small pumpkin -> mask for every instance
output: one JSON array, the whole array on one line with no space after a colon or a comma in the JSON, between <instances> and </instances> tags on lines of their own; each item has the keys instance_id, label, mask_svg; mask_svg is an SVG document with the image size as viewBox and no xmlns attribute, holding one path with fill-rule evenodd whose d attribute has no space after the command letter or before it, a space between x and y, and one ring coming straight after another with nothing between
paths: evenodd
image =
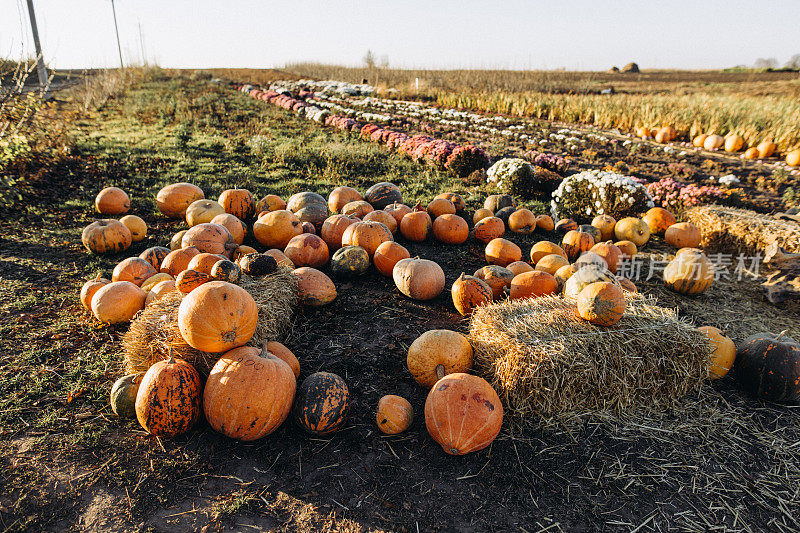
<instances>
[{"instance_id":1,"label":"small pumpkin","mask_svg":"<svg viewBox=\"0 0 800 533\"><path fill-rule=\"evenodd\" d=\"M395 203L403 203L402 193L397 185L387 182L380 182L370 187L364 194L364 199L371 204L376 209L383 209L390 204Z\"/></svg>"},{"instance_id":2,"label":"small pumpkin","mask_svg":"<svg viewBox=\"0 0 800 533\"><path fill-rule=\"evenodd\" d=\"M116 415L122 418L136 418L136 413L135 404L137 395L144 373L137 373L123 376L116 381L111 388L110 399L112 410Z\"/></svg>"},{"instance_id":3,"label":"small pumpkin","mask_svg":"<svg viewBox=\"0 0 800 533\"><path fill-rule=\"evenodd\" d=\"M441 267L434 261L416 258L401 259L395 264L392 274L396 287L405 295L416 300L430 300L440 295L444 288L445 282L445 276Z\"/></svg>"},{"instance_id":4,"label":"small pumpkin","mask_svg":"<svg viewBox=\"0 0 800 533\"><path fill-rule=\"evenodd\" d=\"M760 155L758 149L755 147L751 147L746 150L742 156L745 159L750 160L754 160L759 159Z\"/></svg>"},{"instance_id":5,"label":"small pumpkin","mask_svg":"<svg viewBox=\"0 0 800 533\"><path fill-rule=\"evenodd\" d=\"M658 235L664 235L668 228L677 223L675 216L670 212L665 209L658 207L653 207L646 212L642 219L649 227L651 234Z\"/></svg>"},{"instance_id":6,"label":"small pumpkin","mask_svg":"<svg viewBox=\"0 0 800 533\"><path fill-rule=\"evenodd\" d=\"M341 208L341 214L362 219L368 214L374 211L373 205L363 200L356 200L348 203Z\"/></svg>"},{"instance_id":7,"label":"small pumpkin","mask_svg":"<svg viewBox=\"0 0 800 533\"><path fill-rule=\"evenodd\" d=\"M576 221L572 219L560 219L555 225L554 230L560 233L566 233L578 229L578 225Z\"/></svg>"},{"instance_id":8,"label":"small pumpkin","mask_svg":"<svg viewBox=\"0 0 800 533\"><path fill-rule=\"evenodd\" d=\"M512 232L522 234L531 234L537 227L536 217L534 215L530 210L524 208L515 211L509 216L508 223L508 227Z\"/></svg>"},{"instance_id":9,"label":"small pumpkin","mask_svg":"<svg viewBox=\"0 0 800 533\"><path fill-rule=\"evenodd\" d=\"M451 289L452 300L457 311L463 316L469 315L475 307L492 302L493 296L493 291L485 281L473 276L466 276L463 272L459 278L455 281Z\"/></svg>"},{"instance_id":10,"label":"small pumpkin","mask_svg":"<svg viewBox=\"0 0 800 533\"><path fill-rule=\"evenodd\" d=\"M96 292L102 287L112 282L105 278L97 277L86 282L82 287L80 293L80 300L82 304L87 310L91 311L91 301Z\"/></svg>"},{"instance_id":11,"label":"small pumpkin","mask_svg":"<svg viewBox=\"0 0 800 533\"><path fill-rule=\"evenodd\" d=\"M199 420L201 408L201 387L200 376L194 367L188 362L170 357L167 361L160 361L152 365L142 378L137 395L135 405L137 419L147 432L158 437L173 437L187 432Z\"/></svg>"},{"instance_id":12,"label":"small pumpkin","mask_svg":"<svg viewBox=\"0 0 800 533\"><path fill-rule=\"evenodd\" d=\"M569 264L569 260L558 254L550 254L541 258L536 264L534 270L545 272L553 276L560 268Z\"/></svg>"},{"instance_id":13,"label":"small pumpkin","mask_svg":"<svg viewBox=\"0 0 800 533\"><path fill-rule=\"evenodd\" d=\"M234 241L231 232L225 227L218 224L209 223L196 224L184 234L182 240L182 248L194 247L200 252L223 255L224 256L230 258L238 245Z\"/></svg>"},{"instance_id":14,"label":"small pumpkin","mask_svg":"<svg viewBox=\"0 0 800 533\"><path fill-rule=\"evenodd\" d=\"M331 270L334 275L344 278L353 277L362 275L369 269L370 263L370 259L368 253L361 246L356 246L348 245L337 250L333 255L331 259Z\"/></svg>"},{"instance_id":15,"label":"small pumpkin","mask_svg":"<svg viewBox=\"0 0 800 533\"><path fill-rule=\"evenodd\" d=\"M715 150L723 146L724 142L724 138L718 135L713 134L707 136L703 143L704 149L709 150Z\"/></svg>"},{"instance_id":16,"label":"small pumpkin","mask_svg":"<svg viewBox=\"0 0 800 533\"><path fill-rule=\"evenodd\" d=\"M317 228L320 228L329 215L326 205L318 204L312 204L297 211L295 214L302 224L302 233L316 233Z\"/></svg>"},{"instance_id":17,"label":"small pumpkin","mask_svg":"<svg viewBox=\"0 0 800 533\"><path fill-rule=\"evenodd\" d=\"M366 222L357 222L348 226L345 230L342 236L342 245L359 246L367 251L368 255L372 257L379 245L385 242L394 240L392 235L388 228L380 222L368 221Z\"/></svg>"},{"instance_id":18,"label":"small pumpkin","mask_svg":"<svg viewBox=\"0 0 800 533\"><path fill-rule=\"evenodd\" d=\"M577 298L577 307L579 316L595 325L608 326L616 324L624 314L626 304L622 289L618 284L606 282L596 282L588 285L582 289Z\"/></svg>"},{"instance_id":19,"label":"small pumpkin","mask_svg":"<svg viewBox=\"0 0 800 533\"><path fill-rule=\"evenodd\" d=\"M302 234L302 223L292 211L284 210L277 210L261 215L253 225L253 235L258 242L269 248L278 248L282 250L294 236Z\"/></svg>"},{"instance_id":20,"label":"small pumpkin","mask_svg":"<svg viewBox=\"0 0 800 533\"><path fill-rule=\"evenodd\" d=\"M548 255L555 254L560 255L566 259L567 259L567 255L562 247L549 241L541 241L534 244L531 249L530 254L531 263L535 265L544 257Z\"/></svg>"},{"instance_id":21,"label":"small pumpkin","mask_svg":"<svg viewBox=\"0 0 800 533\"><path fill-rule=\"evenodd\" d=\"M204 273L211 275L211 270L216 263L224 259L224 256L216 254L204 253L200 253L192 257L187 266L187 270L193 270Z\"/></svg>"},{"instance_id":22,"label":"small pumpkin","mask_svg":"<svg viewBox=\"0 0 800 533\"><path fill-rule=\"evenodd\" d=\"M525 272L533 271L535 268L526 262L522 261L516 261L505 266L510 271L515 275Z\"/></svg>"},{"instance_id":23,"label":"small pumpkin","mask_svg":"<svg viewBox=\"0 0 800 533\"><path fill-rule=\"evenodd\" d=\"M487 197L484 203L484 208L489 210L493 213L496 213L500 210L506 207L515 207L516 203L512 196L505 194L494 194Z\"/></svg>"},{"instance_id":24,"label":"small pumpkin","mask_svg":"<svg viewBox=\"0 0 800 533\"><path fill-rule=\"evenodd\" d=\"M121 215L128 212L131 204L129 196L121 189L117 187L106 187L99 192L95 199L95 208L98 213L106 215Z\"/></svg>"},{"instance_id":25,"label":"small pumpkin","mask_svg":"<svg viewBox=\"0 0 800 533\"><path fill-rule=\"evenodd\" d=\"M298 388L292 412L295 420L299 426L307 432L316 435L326 435L334 432L344 427L350 407L350 394L346 382L338 375L327 372L317 372L307 377Z\"/></svg>"},{"instance_id":26,"label":"small pumpkin","mask_svg":"<svg viewBox=\"0 0 800 533\"><path fill-rule=\"evenodd\" d=\"M240 245L234 250L232 259L237 262L243 257L248 254L257 253L256 249L250 246L244 245Z\"/></svg>"},{"instance_id":27,"label":"small pumpkin","mask_svg":"<svg viewBox=\"0 0 800 533\"><path fill-rule=\"evenodd\" d=\"M665 241L672 246L678 248L697 248L700 244L702 235L698 227L688 221L671 225L665 232Z\"/></svg>"},{"instance_id":28,"label":"small pumpkin","mask_svg":"<svg viewBox=\"0 0 800 533\"><path fill-rule=\"evenodd\" d=\"M633 257L638 253L638 249L635 243L627 240L623 240L614 243L614 245L618 247L622 253L622 258L627 258L629 259Z\"/></svg>"},{"instance_id":29,"label":"small pumpkin","mask_svg":"<svg viewBox=\"0 0 800 533\"><path fill-rule=\"evenodd\" d=\"M474 238L486 244L497 238L500 238L505 232L505 225L501 219L492 215L483 219L476 223L473 229L473 234Z\"/></svg>"},{"instance_id":30,"label":"small pumpkin","mask_svg":"<svg viewBox=\"0 0 800 533\"><path fill-rule=\"evenodd\" d=\"M199 286L212 280L212 278L209 274L195 270L187 269L180 273L175 279L175 286L182 293L187 294Z\"/></svg>"},{"instance_id":31,"label":"small pumpkin","mask_svg":"<svg viewBox=\"0 0 800 533\"><path fill-rule=\"evenodd\" d=\"M238 246L242 245L247 233L247 227L243 221L234 215L227 213L226 213L215 216L211 221L212 224L216 224L225 227L231 233L234 243Z\"/></svg>"},{"instance_id":32,"label":"small pumpkin","mask_svg":"<svg viewBox=\"0 0 800 533\"><path fill-rule=\"evenodd\" d=\"M376 269L384 276L392 276L394 267L400 260L410 258L410 254L407 249L398 243L390 240L379 245L374 254L372 259Z\"/></svg>"},{"instance_id":33,"label":"small pumpkin","mask_svg":"<svg viewBox=\"0 0 800 533\"><path fill-rule=\"evenodd\" d=\"M300 363L294 353L281 343L276 341L270 341L266 343L267 351L283 361L290 367L295 377L298 378L300 373Z\"/></svg>"},{"instance_id":34,"label":"small pumpkin","mask_svg":"<svg viewBox=\"0 0 800 533\"><path fill-rule=\"evenodd\" d=\"M376 415L376 422L380 431L385 434L389 435L393 435L401 433L407 430L413 422L414 415L413 408L410 402L402 397L394 395L385 395L379 399Z\"/></svg>"},{"instance_id":35,"label":"small pumpkin","mask_svg":"<svg viewBox=\"0 0 800 533\"><path fill-rule=\"evenodd\" d=\"M144 281L155 274L156 271L151 264L147 261L138 257L132 257L123 260L116 265L112 273L112 281L129 281L141 287Z\"/></svg>"},{"instance_id":36,"label":"small pumpkin","mask_svg":"<svg viewBox=\"0 0 800 533\"><path fill-rule=\"evenodd\" d=\"M688 295L696 295L705 292L713 283L715 276L715 268L709 259L699 250L684 249L680 251L673 260L668 263L663 272L663 279L669 288L677 292Z\"/></svg>"},{"instance_id":37,"label":"small pumpkin","mask_svg":"<svg viewBox=\"0 0 800 533\"><path fill-rule=\"evenodd\" d=\"M219 197L218 202L223 208L225 212L234 216L241 220L247 220L256 215L256 202L251 192L246 189L227 189L222 192Z\"/></svg>"},{"instance_id":38,"label":"small pumpkin","mask_svg":"<svg viewBox=\"0 0 800 533\"><path fill-rule=\"evenodd\" d=\"M502 238L496 238L489 242L485 248L485 258L487 263L499 265L504 267L513 262L521 260L522 256L521 249L517 245L510 241Z\"/></svg>"},{"instance_id":39,"label":"small pumpkin","mask_svg":"<svg viewBox=\"0 0 800 533\"><path fill-rule=\"evenodd\" d=\"M560 290L562 290L566 282L578 269L573 265L568 264L564 265L556 270L554 277L558 283Z\"/></svg>"},{"instance_id":40,"label":"small pumpkin","mask_svg":"<svg viewBox=\"0 0 800 533\"><path fill-rule=\"evenodd\" d=\"M800 400L800 344L783 332L777 335L766 333L760 333L749 337L739 346L736 354L734 366L736 378L741 386L750 393L765 400L777 402L794 402Z\"/></svg>"},{"instance_id":41,"label":"small pumpkin","mask_svg":"<svg viewBox=\"0 0 800 533\"><path fill-rule=\"evenodd\" d=\"M601 235L599 240L606 241L614 238L614 228L616 224L616 220L610 215L597 215L592 221L591 225L598 229Z\"/></svg>"},{"instance_id":42,"label":"small pumpkin","mask_svg":"<svg viewBox=\"0 0 800 533\"><path fill-rule=\"evenodd\" d=\"M329 304L336 298L337 294L335 286L333 282L330 278L320 271L311 267L301 267L293 270L293 274L298 278L298 299L301 304L309 306L321 306Z\"/></svg>"},{"instance_id":43,"label":"small pumpkin","mask_svg":"<svg viewBox=\"0 0 800 533\"><path fill-rule=\"evenodd\" d=\"M503 407L497 394L488 382L478 376L462 373L455 373L447 376L437 382L428 394L425 405L425 414L426 428L433 439L440 444L445 452L452 455L462 455L480 450L489 446L499 433L502 425L503 417Z\"/></svg>"},{"instance_id":44,"label":"small pumpkin","mask_svg":"<svg viewBox=\"0 0 800 533\"><path fill-rule=\"evenodd\" d=\"M129 322L144 306L147 294L134 284L128 281L120 281L107 284L96 291L91 301L92 312L99 321L108 324L113 324Z\"/></svg>"},{"instance_id":45,"label":"small pumpkin","mask_svg":"<svg viewBox=\"0 0 800 533\"><path fill-rule=\"evenodd\" d=\"M548 215L538 215L536 218L537 229L550 232L555 230L555 224L552 218Z\"/></svg>"},{"instance_id":46,"label":"small pumpkin","mask_svg":"<svg viewBox=\"0 0 800 533\"><path fill-rule=\"evenodd\" d=\"M578 231L581 232L590 234L593 238L595 243L600 242L602 238L602 234L598 227L588 224L578 226Z\"/></svg>"},{"instance_id":47,"label":"small pumpkin","mask_svg":"<svg viewBox=\"0 0 800 533\"><path fill-rule=\"evenodd\" d=\"M432 221L429 214L425 211L412 211L404 216L400 223L400 233L408 240L414 242L424 242L432 232Z\"/></svg>"},{"instance_id":48,"label":"small pumpkin","mask_svg":"<svg viewBox=\"0 0 800 533\"><path fill-rule=\"evenodd\" d=\"M438 217L445 214L455 214L457 210L454 204L450 200L443 198L436 198L428 204L426 209L431 218L435 220Z\"/></svg>"},{"instance_id":49,"label":"small pumpkin","mask_svg":"<svg viewBox=\"0 0 800 533\"><path fill-rule=\"evenodd\" d=\"M494 300L500 297L504 294L506 288L510 286L515 274L507 268L502 267L498 265L488 265L477 270L474 274L475 277L486 282L492 290Z\"/></svg>"},{"instance_id":50,"label":"small pumpkin","mask_svg":"<svg viewBox=\"0 0 800 533\"><path fill-rule=\"evenodd\" d=\"M205 223L210 223L215 216L226 213L224 209L218 202L206 199L197 200L188 206L185 213L186 221L190 227Z\"/></svg>"},{"instance_id":51,"label":"small pumpkin","mask_svg":"<svg viewBox=\"0 0 800 533\"><path fill-rule=\"evenodd\" d=\"M786 164L793 167L800 166L800 149L788 153L786 156Z\"/></svg>"},{"instance_id":52,"label":"small pumpkin","mask_svg":"<svg viewBox=\"0 0 800 533\"><path fill-rule=\"evenodd\" d=\"M460 216L453 214L442 214L435 218L432 226L434 237L439 241L448 244L460 244L466 241L469 235L469 228L467 222Z\"/></svg>"},{"instance_id":53,"label":"small pumpkin","mask_svg":"<svg viewBox=\"0 0 800 533\"><path fill-rule=\"evenodd\" d=\"M763 141L756 147L760 158L767 158L772 156L777 148L777 146L774 142L770 141Z\"/></svg>"},{"instance_id":54,"label":"small pumpkin","mask_svg":"<svg viewBox=\"0 0 800 533\"><path fill-rule=\"evenodd\" d=\"M407 366L413 378L423 387L430 388L439 380L446 375L459 372L466 372L472 367L474 352L467 338L460 333L449 330L436 329L424 332L410 346L407 355Z\"/></svg>"},{"instance_id":55,"label":"small pumpkin","mask_svg":"<svg viewBox=\"0 0 800 533\"><path fill-rule=\"evenodd\" d=\"M82 233L82 243L87 250L96 254L105 254L121 252L129 248L132 242L132 236L130 231L124 224L117 220L111 219L103 219L91 223L85 227Z\"/></svg>"},{"instance_id":56,"label":"small pumpkin","mask_svg":"<svg viewBox=\"0 0 800 533\"><path fill-rule=\"evenodd\" d=\"M190 346L203 352L222 353L247 343L256 331L258 309L252 296L244 289L236 285L221 281L209 281L191 291L181 302L178 312L178 323L181 336Z\"/></svg>"},{"instance_id":57,"label":"small pumpkin","mask_svg":"<svg viewBox=\"0 0 800 533\"><path fill-rule=\"evenodd\" d=\"M234 284L238 284L241 279L242 272L240 267L232 261L226 260L221 260L214 264L210 272L211 278L216 281L222 281Z\"/></svg>"},{"instance_id":58,"label":"small pumpkin","mask_svg":"<svg viewBox=\"0 0 800 533\"><path fill-rule=\"evenodd\" d=\"M394 217L384 210L376 210L369 213L363 217L363 222L377 222L381 223L387 227L394 236L398 228L398 224Z\"/></svg>"},{"instance_id":59,"label":"small pumpkin","mask_svg":"<svg viewBox=\"0 0 800 533\"><path fill-rule=\"evenodd\" d=\"M126 215L119 220L128 228L131 233L132 238L132 242L140 242L147 236L147 225L145 221L139 217L134 215Z\"/></svg>"},{"instance_id":60,"label":"small pumpkin","mask_svg":"<svg viewBox=\"0 0 800 533\"><path fill-rule=\"evenodd\" d=\"M612 272L616 273L623 256L623 252L609 240L610 241L597 243L589 251L601 256L605 262L608 269Z\"/></svg>"},{"instance_id":61,"label":"small pumpkin","mask_svg":"<svg viewBox=\"0 0 800 533\"><path fill-rule=\"evenodd\" d=\"M739 135L735 134L731 134L725 139L724 148L726 152L737 152L741 150L744 144L744 138Z\"/></svg>"},{"instance_id":62,"label":"small pumpkin","mask_svg":"<svg viewBox=\"0 0 800 533\"><path fill-rule=\"evenodd\" d=\"M463 212L466 207L466 203L463 197L457 193L449 192L444 192L436 196L435 199L445 199L451 201L455 207L457 212Z\"/></svg>"},{"instance_id":63,"label":"small pumpkin","mask_svg":"<svg viewBox=\"0 0 800 533\"><path fill-rule=\"evenodd\" d=\"M156 273L148 278L141 286L141 289L148 292L159 283L163 281L174 280L169 274L163 273Z\"/></svg>"},{"instance_id":64,"label":"small pumpkin","mask_svg":"<svg viewBox=\"0 0 800 533\"><path fill-rule=\"evenodd\" d=\"M278 268L278 264L274 257L266 254L252 253L241 258L238 263L243 273L253 277L261 277L275 272Z\"/></svg>"},{"instance_id":65,"label":"small pumpkin","mask_svg":"<svg viewBox=\"0 0 800 533\"><path fill-rule=\"evenodd\" d=\"M156 246L147 249L140 254L139 257L149 262L153 266L156 271L160 271L161 264L165 257L172 251L168 248L160 246Z\"/></svg>"},{"instance_id":66,"label":"small pumpkin","mask_svg":"<svg viewBox=\"0 0 800 533\"><path fill-rule=\"evenodd\" d=\"M174 278L181 272L187 269L189 264L193 257L200 253L195 247L189 247L171 251L161 263L161 272L169 274Z\"/></svg>"},{"instance_id":67,"label":"small pumpkin","mask_svg":"<svg viewBox=\"0 0 800 533\"><path fill-rule=\"evenodd\" d=\"M182 246L182 238L188 230L182 230L175 233L170 240L169 248L174 251L180 249Z\"/></svg>"},{"instance_id":68,"label":"small pumpkin","mask_svg":"<svg viewBox=\"0 0 800 533\"><path fill-rule=\"evenodd\" d=\"M290 259L295 266L309 266L315 268L321 267L327 263L329 258L329 253L327 245L323 239L316 235L304 233L292 238L287 244L284 250L284 254Z\"/></svg>"},{"instance_id":69,"label":"small pumpkin","mask_svg":"<svg viewBox=\"0 0 800 533\"><path fill-rule=\"evenodd\" d=\"M410 207L404 204L400 203L391 203L383 209L395 219L397 227L398 228L403 217L413 211Z\"/></svg>"},{"instance_id":70,"label":"small pumpkin","mask_svg":"<svg viewBox=\"0 0 800 533\"><path fill-rule=\"evenodd\" d=\"M620 220L615 226L615 235L618 240L627 240L633 242L637 247L641 247L649 240L650 234L650 228L647 223L642 220L635 217L627 217Z\"/></svg>"},{"instance_id":71,"label":"small pumpkin","mask_svg":"<svg viewBox=\"0 0 800 533\"><path fill-rule=\"evenodd\" d=\"M589 265L577 270L565 283L563 289L564 296L570 298L577 298L581 291L590 284L598 282L607 282L618 285L619 281L615 275L606 269L595 265Z\"/></svg>"},{"instance_id":72,"label":"small pumpkin","mask_svg":"<svg viewBox=\"0 0 800 533\"><path fill-rule=\"evenodd\" d=\"M581 254L591 249L595 243L594 237L590 234L582 231L572 230L565 234L562 240L561 246L566 254L567 258L573 261L577 259Z\"/></svg>"},{"instance_id":73,"label":"small pumpkin","mask_svg":"<svg viewBox=\"0 0 800 533\"><path fill-rule=\"evenodd\" d=\"M359 221L358 217L354 217L340 214L336 214L326 219L321 228L320 235L325 242L330 250L334 251L342 246L342 237L347 227Z\"/></svg>"},{"instance_id":74,"label":"small pumpkin","mask_svg":"<svg viewBox=\"0 0 800 533\"><path fill-rule=\"evenodd\" d=\"M559 285L554 276L546 272L538 270L523 273L514 277L511 281L509 299L516 299L537 297L555 294L559 291Z\"/></svg>"},{"instance_id":75,"label":"small pumpkin","mask_svg":"<svg viewBox=\"0 0 800 533\"><path fill-rule=\"evenodd\" d=\"M493 217L494 213L490 210L485 208L479 208L474 212L473 217L473 224L475 225L482 220L489 217Z\"/></svg>"},{"instance_id":76,"label":"small pumpkin","mask_svg":"<svg viewBox=\"0 0 800 533\"><path fill-rule=\"evenodd\" d=\"M170 218L185 218L187 208L196 201L201 200L205 198L202 189L192 184L183 182L168 185L161 189L156 196L156 203L159 210L165 215Z\"/></svg>"},{"instance_id":77,"label":"small pumpkin","mask_svg":"<svg viewBox=\"0 0 800 533\"><path fill-rule=\"evenodd\" d=\"M703 148L706 140L708 138L708 134L702 134L695 136L692 142L692 146L699 148Z\"/></svg>"},{"instance_id":78,"label":"small pumpkin","mask_svg":"<svg viewBox=\"0 0 800 533\"><path fill-rule=\"evenodd\" d=\"M354 201L358 201L363 199L362 195L354 188L346 186L339 186L332 190L328 198L328 208L333 213L339 213L344 206L349 203Z\"/></svg>"},{"instance_id":79,"label":"small pumpkin","mask_svg":"<svg viewBox=\"0 0 800 533\"><path fill-rule=\"evenodd\" d=\"M256 203L256 214L260 217L262 213L280 210L286 210L287 206L286 202L280 196L273 194L268 194Z\"/></svg>"},{"instance_id":80,"label":"small pumpkin","mask_svg":"<svg viewBox=\"0 0 800 533\"><path fill-rule=\"evenodd\" d=\"M733 341L727 337L717 328L709 326L702 326L697 329L708 337L713 349L710 358L708 374L708 378L712 380L720 379L728 374L734 363L736 355L736 347Z\"/></svg>"}]
</instances>

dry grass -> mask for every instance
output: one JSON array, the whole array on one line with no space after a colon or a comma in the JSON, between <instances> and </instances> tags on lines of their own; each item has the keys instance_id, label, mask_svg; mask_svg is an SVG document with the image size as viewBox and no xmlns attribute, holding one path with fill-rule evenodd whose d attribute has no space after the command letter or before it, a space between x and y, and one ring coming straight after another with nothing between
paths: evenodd
<instances>
[{"instance_id":1,"label":"dry grass","mask_svg":"<svg viewBox=\"0 0 800 533\"><path fill-rule=\"evenodd\" d=\"M779 220L751 211L714 205L690 208L685 214L685 218L701 229L702 235L701 246L705 249L764 255L766 247L774 241L790 252L800 252L800 225L792 222Z\"/></svg>"},{"instance_id":2,"label":"dry grass","mask_svg":"<svg viewBox=\"0 0 800 533\"><path fill-rule=\"evenodd\" d=\"M547 416L566 413L604 410L619 411L642 406L667 408L675 406L683 396L699 389L707 374L709 347L707 340L689 322L678 318L676 311L657 306L654 300L637 295L627 295L625 317L610 329L595 326L577 317L575 303L557 296L504 302L478 308L471 314L469 338L476 352L476 361L489 377L512 414L523 417L533 414Z\"/></svg>"}]
</instances>

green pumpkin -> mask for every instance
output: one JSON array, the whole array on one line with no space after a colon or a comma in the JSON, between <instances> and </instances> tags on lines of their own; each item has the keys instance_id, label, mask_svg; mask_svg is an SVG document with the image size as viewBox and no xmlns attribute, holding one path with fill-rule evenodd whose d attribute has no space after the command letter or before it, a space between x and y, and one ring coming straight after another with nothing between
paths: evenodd
<instances>
[{"instance_id":1,"label":"green pumpkin","mask_svg":"<svg viewBox=\"0 0 800 533\"><path fill-rule=\"evenodd\" d=\"M331 270L333 274L339 277L352 277L364 274L368 269L370 265L370 261L369 256L365 249L359 246L345 246L336 251L331 258Z\"/></svg>"},{"instance_id":2,"label":"green pumpkin","mask_svg":"<svg viewBox=\"0 0 800 533\"><path fill-rule=\"evenodd\" d=\"M111 406L114 413L123 418L136 418L135 403L141 381L144 374L139 372L138 374L131 374L124 376L116 381L112 387L110 397Z\"/></svg>"},{"instance_id":3,"label":"green pumpkin","mask_svg":"<svg viewBox=\"0 0 800 533\"><path fill-rule=\"evenodd\" d=\"M580 225L578 231L591 234L593 236L595 243L602 242L602 234L599 228L591 225Z\"/></svg>"},{"instance_id":4,"label":"green pumpkin","mask_svg":"<svg viewBox=\"0 0 800 533\"><path fill-rule=\"evenodd\" d=\"M241 278L242 271L240 267L231 261L225 259L219 261L213 265L210 274L213 279L219 281L223 281L235 284L238 284Z\"/></svg>"}]
</instances>

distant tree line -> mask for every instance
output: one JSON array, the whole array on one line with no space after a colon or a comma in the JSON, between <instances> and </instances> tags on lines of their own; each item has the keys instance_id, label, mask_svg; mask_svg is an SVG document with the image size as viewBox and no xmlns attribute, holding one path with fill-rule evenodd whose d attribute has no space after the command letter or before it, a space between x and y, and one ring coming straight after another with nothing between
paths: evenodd
<instances>
[{"instance_id":1,"label":"distant tree line","mask_svg":"<svg viewBox=\"0 0 800 533\"><path fill-rule=\"evenodd\" d=\"M774 58L759 58L754 62L753 68L758 69L776 69L780 66L778 60ZM793 54L783 67L785 69L796 70L800 70L800 54Z\"/></svg>"}]
</instances>

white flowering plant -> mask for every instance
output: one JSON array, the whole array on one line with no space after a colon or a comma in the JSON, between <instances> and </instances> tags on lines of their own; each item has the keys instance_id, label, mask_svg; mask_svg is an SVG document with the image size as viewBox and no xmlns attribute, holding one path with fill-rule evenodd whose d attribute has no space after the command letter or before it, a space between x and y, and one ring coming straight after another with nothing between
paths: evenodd
<instances>
[{"instance_id":1,"label":"white flowering plant","mask_svg":"<svg viewBox=\"0 0 800 533\"><path fill-rule=\"evenodd\" d=\"M523 159L517 158L504 158L493 164L487 171L487 183L495 186L500 190L515 197L527 199L545 198L554 191L562 179L560 175L538 166L533 165Z\"/></svg>"},{"instance_id":2,"label":"white flowering plant","mask_svg":"<svg viewBox=\"0 0 800 533\"><path fill-rule=\"evenodd\" d=\"M553 192L551 205L553 213L557 218L571 218L581 222L590 222L595 216L605 214L620 219L629 216L637 216L655 205L645 185L634 178L613 172L597 170L591 170L575 174L563 180L557 189Z\"/></svg>"}]
</instances>

